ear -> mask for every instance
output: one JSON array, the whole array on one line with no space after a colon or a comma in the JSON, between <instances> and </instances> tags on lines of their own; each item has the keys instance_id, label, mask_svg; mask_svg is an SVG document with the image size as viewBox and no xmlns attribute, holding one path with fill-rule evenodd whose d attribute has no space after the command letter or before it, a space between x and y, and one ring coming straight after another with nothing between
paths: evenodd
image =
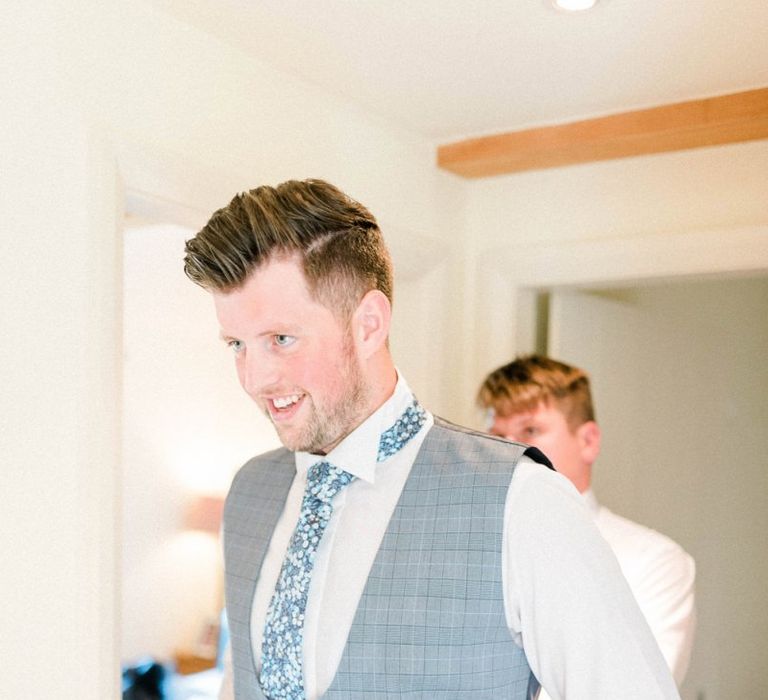
<instances>
[{"instance_id":1,"label":"ear","mask_svg":"<svg viewBox=\"0 0 768 700\"><path fill-rule=\"evenodd\" d=\"M363 359L367 359L376 353L381 347L385 346L388 338L391 320L391 306L387 297L380 290L369 290L362 299L352 317L352 330L354 339L360 355Z\"/></svg>"},{"instance_id":2,"label":"ear","mask_svg":"<svg viewBox=\"0 0 768 700\"><path fill-rule=\"evenodd\" d=\"M595 462L600 452L601 440L601 432L597 423L593 421L588 421L577 428L577 435L579 442L581 456L584 462L591 465Z\"/></svg>"}]
</instances>

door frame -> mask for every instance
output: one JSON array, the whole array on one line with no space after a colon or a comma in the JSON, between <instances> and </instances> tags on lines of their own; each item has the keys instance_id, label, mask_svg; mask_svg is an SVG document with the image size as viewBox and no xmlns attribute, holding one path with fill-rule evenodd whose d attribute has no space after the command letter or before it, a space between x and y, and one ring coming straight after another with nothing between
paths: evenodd
<instances>
[{"instance_id":1,"label":"door frame","mask_svg":"<svg viewBox=\"0 0 768 700\"><path fill-rule=\"evenodd\" d=\"M473 333L476 348L463 367L470 393L492 369L508 361L517 353L534 351L535 343L535 320L537 295L553 287L576 288L591 286L619 287L651 282L663 282L681 278L693 279L717 276L752 275L768 272L768 225L658 234L657 233L627 238L609 238L493 248L477 254L474 274L476 287Z\"/></svg>"}]
</instances>

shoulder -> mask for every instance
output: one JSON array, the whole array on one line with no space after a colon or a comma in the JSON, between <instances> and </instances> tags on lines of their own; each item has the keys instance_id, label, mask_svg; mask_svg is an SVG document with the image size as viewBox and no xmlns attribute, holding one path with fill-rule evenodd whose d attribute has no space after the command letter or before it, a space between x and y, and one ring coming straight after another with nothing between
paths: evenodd
<instances>
[{"instance_id":1,"label":"shoulder","mask_svg":"<svg viewBox=\"0 0 768 700\"><path fill-rule=\"evenodd\" d=\"M433 426L425 440L425 446L429 449L433 449L450 452L458 458L471 462L478 461L499 461L516 463L524 456L534 461L552 468L551 464L544 454L536 448L521 443L515 442L452 423L435 415Z\"/></svg>"},{"instance_id":2,"label":"shoulder","mask_svg":"<svg viewBox=\"0 0 768 700\"><path fill-rule=\"evenodd\" d=\"M616 514L604 506L599 506L596 518L598 528L603 536L609 543L622 564L622 568L638 568L647 569L651 567L657 567L676 570L680 576L694 576L695 568L694 560L679 544L669 537L651 528Z\"/></svg>"},{"instance_id":3,"label":"shoulder","mask_svg":"<svg viewBox=\"0 0 768 700\"><path fill-rule=\"evenodd\" d=\"M254 467L257 465L276 464L288 463L293 464L295 457L295 453L284 447L280 447L275 449L255 456L243 465L243 468Z\"/></svg>"},{"instance_id":4,"label":"shoulder","mask_svg":"<svg viewBox=\"0 0 768 700\"><path fill-rule=\"evenodd\" d=\"M619 543L625 543L635 549L646 551L654 551L683 549L676 542L667 536L649 527L636 522L615 513L603 505L599 505L595 517L596 522L600 530L609 541L613 540Z\"/></svg>"},{"instance_id":5,"label":"shoulder","mask_svg":"<svg viewBox=\"0 0 768 700\"><path fill-rule=\"evenodd\" d=\"M268 485L292 480L295 473L295 458L293 452L281 447L254 457L244 464L238 471L234 477L230 491L252 488L257 488L262 485Z\"/></svg>"}]
</instances>

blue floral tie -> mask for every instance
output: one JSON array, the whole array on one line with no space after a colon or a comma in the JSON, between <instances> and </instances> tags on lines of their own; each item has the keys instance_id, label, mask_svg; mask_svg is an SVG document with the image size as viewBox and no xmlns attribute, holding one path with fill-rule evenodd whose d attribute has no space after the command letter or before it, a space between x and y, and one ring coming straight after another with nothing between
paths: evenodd
<instances>
[{"instance_id":1,"label":"blue floral tie","mask_svg":"<svg viewBox=\"0 0 768 700\"><path fill-rule=\"evenodd\" d=\"M310 467L307 476L307 484L298 521L290 542L267 614L262 647L262 668L259 680L263 691L270 700L305 700L303 669L303 626L311 575L318 546L332 514L332 499L345 487L354 480L354 476L322 460ZM398 452L422 427L426 419L426 412L415 399L393 426L383 433L380 440L377 462L381 462Z\"/></svg>"}]
</instances>

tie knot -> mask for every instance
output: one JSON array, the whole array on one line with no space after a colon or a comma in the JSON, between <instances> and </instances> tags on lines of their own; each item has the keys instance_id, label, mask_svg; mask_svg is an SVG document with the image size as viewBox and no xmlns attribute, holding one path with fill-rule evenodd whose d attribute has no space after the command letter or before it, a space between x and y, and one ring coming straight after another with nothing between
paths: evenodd
<instances>
[{"instance_id":1,"label":"tie knot","mask_svg":"<svg viewBox=\"0 0 768 700\"><path fill-rule=\"evenodd\" d=\"M355 477L351 474L338 468L326 461L322 461L312 465L308 471L306 494L324 503L330 503L337 493L350 483Z\"/></svg>"}]
</instances>

